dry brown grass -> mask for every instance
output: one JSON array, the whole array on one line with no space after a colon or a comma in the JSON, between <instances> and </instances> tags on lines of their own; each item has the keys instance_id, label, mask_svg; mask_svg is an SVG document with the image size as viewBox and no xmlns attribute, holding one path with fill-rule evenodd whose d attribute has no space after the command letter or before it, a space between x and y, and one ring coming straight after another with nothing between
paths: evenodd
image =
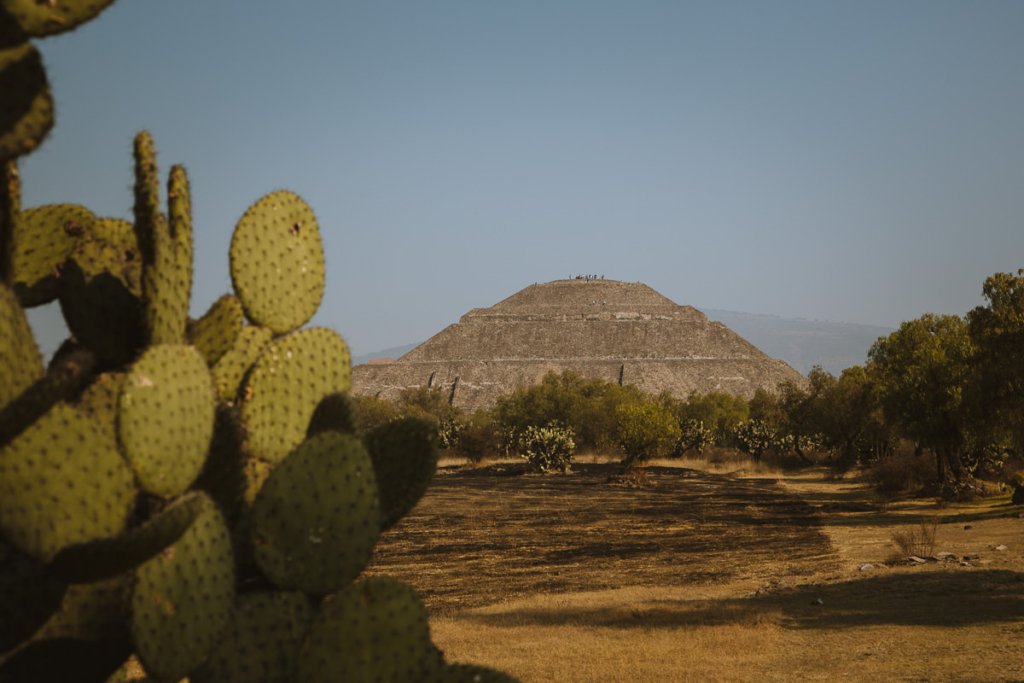
<instances>
[{"instance_id":1,"label":"dry brown grass","mask_svg":"<svg viewBox=\"0 0 1024 683\"><path fill-rule=\"evenodd\" d=\"M383 538L373 570L399 575L420 588L432 612L433 638L452 660L488 664L511 672L524 681L792 681L796 680L993 681L1024 680L1024 662L1019 653L1024 625L1024 520L1002 499L943 509L923 500L882 504L854 477L835 482L822 471L791 473L694 471L663 462L646 467L651 484L635 489L606 483L610 465L594 457L569 475L515 475L513 462L473 469L445 468L414 514ZM887 564L893 533L917 529L922 517L935 518L937 549L975 557L970 566L936 563L915 567Z\"/></svg>"},{"instance_id":2,"label":"dry brown grass","mask_svg":"<svg viewBox=\"0 0 1024 683\"><path fill-rule=\"evenodd\" d=\"M923 557L929 557L935 553L936 537L938 526L938 520L933 518L929 520L922 520L916 528L898 530L893 532L891 537L897 551L897 558L904 559L910 556Z\"/></svg>"}]
</instances>

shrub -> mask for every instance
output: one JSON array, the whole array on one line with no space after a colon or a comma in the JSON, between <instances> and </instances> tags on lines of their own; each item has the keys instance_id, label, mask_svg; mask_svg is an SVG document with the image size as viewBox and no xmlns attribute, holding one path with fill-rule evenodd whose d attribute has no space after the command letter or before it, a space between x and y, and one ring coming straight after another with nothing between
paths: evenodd
<instances>
[{"instance_id":1,"label":"shrub","mask_svg":"<svg viewBox=\"0 0 1024 683\"><path fill-rule=\"evenodd\" d=\"M917 527L909 530L894 532L890 538L898 550L901 557L905 558L910 556L927 557L934 554L938 522L934 519L930 520L922 519Z\"/></svg>"},{"instance_id":2,"label":"shrub","mask_svg":"<svg viewBox=\"0 0 1024 683\"><path fill-rule=\"evenodd\" d=\"M546 427L529 426L519 435L518 442L520 454L528 463L533 471L546 472L556 469L565 472L569 471L575 448L574 435L572 429L551 424Z\"/></svg>"},{"instance_id":3,"label":"shrub","mask_svg":"<svg viewBox=\"0 0 1024 683\"><path fill-rule=\"evenodd\" d=\"M351 399L353 404L358 434L365 434L378 427L400 418L401 414L397 405L393 402L373 396L352 395Z\"/></svg>"},{"instance_id":4,"label":"shrub","mask_svg":"<svg viewBox=\"0 0 1024 683\"><path fill-rule=\"evenodd\" d=\"M467 458L474 463L479 463L487 456L499 453L502 445L498 426L489 410L480 409L471 414L459 427L458 438L454 447L454 452Z\"/></svg>"},{"instance_id":5,"label":"shrub","mask_svg":"<svg viewBox=\"0 0 1024 683\"><path fill-rule=\"evenodd\" d=\"M1013 488L1013 492L1011 500L1011 504L1024 504L1024 471L1018 471L1010 480L1010 484Z\"/></svg>"},{"instance_id":6,"label":"shrub","mask_svg":"<svg viewBox=\"0 0 1024 683\"><path fill-rule=\"evenodd\" d=\"M904 449L889 457L880 460L867 472L867 478L876 492L884 496L893 496L903 493L918 491L935 479L934 464L931 460L913 452L909 449Z\"/></svg>"}]
</instances>

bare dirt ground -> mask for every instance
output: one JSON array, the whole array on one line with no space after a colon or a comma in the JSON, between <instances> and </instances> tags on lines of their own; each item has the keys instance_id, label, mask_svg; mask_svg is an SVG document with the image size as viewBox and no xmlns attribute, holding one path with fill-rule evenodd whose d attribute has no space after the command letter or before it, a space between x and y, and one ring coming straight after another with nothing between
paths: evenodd
<instances>
[{"instance_id":1,"label":"bare dirt ground","mask_svg":"<svg viewBox=\"0 0 1024 683\"><path fill-rule=\"evenodd\" d=\"M723 472L701 462L647 467L646 481L637 487L607 482L616 465L587 461L568 475L520 475L517 464L503 463L481 468L443 466L420 506L381 540L371 571L398 576L417 587L431 611L433 637L451 660L486 664L508 671L524 681L795 681L799 680L944 681L1024 681L1024 508L1009 505L1007 496L968 505L940 507L930 500L882 503L856 480L832 480L824 469L794 473ZM936 533L932 554L952 553L914 566L895 556L894 534L919 531L922 519Z\"/></svg>"}]
</instances>

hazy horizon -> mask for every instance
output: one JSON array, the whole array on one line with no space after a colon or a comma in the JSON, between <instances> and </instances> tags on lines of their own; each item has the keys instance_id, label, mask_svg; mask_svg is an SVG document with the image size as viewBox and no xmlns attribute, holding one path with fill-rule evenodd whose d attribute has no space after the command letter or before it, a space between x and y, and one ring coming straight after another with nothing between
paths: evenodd
<instances>
[{"instance_id":1,"label":"hazy horizon","mask_svg":"<svg viewBox=\"0 0 1024 683\"><path fill-rule=\"evenodd\" d=\"M42 148L22 161L25 206L64 201L83 203L102 215L131 216L131 136L144 127L155 134L162 171L183 162L191 173L196 229L195 316L230 287L226 255L234 223L250 203L273 188L289 187L307 199L319 217L327 254L328 290L314 323L339 329L358 354L429 336L471 308L489 305L528 285L588 272L647 284L678 303L723 310L891 327L927 312L962 314L978 303L985 276L1024 267L1024 130L1022 3L1016 2L580 2L391 2L215 3L120 0L95 21L68 35L39 41L56 99L57 126Z\"/></svg>"}]
</instances>

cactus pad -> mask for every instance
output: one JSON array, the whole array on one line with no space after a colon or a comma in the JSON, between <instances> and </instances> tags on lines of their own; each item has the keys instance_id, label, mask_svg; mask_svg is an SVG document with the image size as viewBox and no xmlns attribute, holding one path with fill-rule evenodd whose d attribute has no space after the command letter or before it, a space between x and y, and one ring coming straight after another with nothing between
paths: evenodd
<instances>
[{"instance_id":1,"label":"cactus pad","mask_svg":"<svg viewBox=\"0 0 1024 683\"><path fill-rule=\"evenodd\" d=\"M340 393L333 393L323 398L315 410L310 420L307 430L307 436L312 436L323 431L331 430L346 434L355 434L357 430L355 408L352 401L348 395Z\"/></svg>"},{"instance_id":2,"label":"cactus pad","mask_svg":"<svg viewBox=\"0 0 1024 683\"><path fill-rule=\"evenodd\" d=\"M276 463L300 443L306 434L310 419L321 400L331 393L347 391L352 383L349 349L340 335L326 328L309 328L275 340L265 348L251 371L240 393L241 413L248 436L248 454Z\"/></svg>"},{"instance_id":3,"label":"cactus pad","mask_svg":"<svg viewBox=\"0 0 1024 683\"><path fill-rule=\"evenodd\" d=\"M314 314L319 306L324 290L324 257L317 221L311 208L296 194L284 190L267 194L251 206L241 218L233 235L230 250L230 268L233 284L249 318L256 324L268 327L277 334L287 333L305 324Z\"/></svg>"},{"instance_id":4,"label":"cactus pad","mask_svg":"<svg viewBox=\"0 0 1024 683\"><path fill-rule=\"evenodd\" d=\"M47 36L71 30L94 17L113 2L113 0L61 0L57 2L39 2L39 0L1 0L0 5L17 23L25 34L37 37Z\"/></svg>"},{"instance_id":5,"label":"cactus pad","mask_svg":"<svg viewBox=\"0 0 1024 683\"><path fill-rule=\"evenodd\" d=\"M0 410L7 405L34 383L43 373L42 360L23 310L12 290L0 283Z\"/></svg>"},{"instance_id":6,"label":"cactus pad","mask_svg":"<svg viewBox=\"0 0 1024 683\"><path fill-rule=\"evenodd\" d=\"M116 535L125 528L136 492L130 469L117 451L115 443L90 419L70 406L60 403L0 451L0 530L8 541L33 557L48 561L61 549L70 545Z\"/></svg>"},{"instance_id":7,"label":"cactus pad","mask_svg":"<svg viewBox=\"0 0 1024 683\"><path fill-rule=\"evenodd\" d=\"M366 445L372 460L378 485L381 504L382 529L388 529L412 509L425 492L436 469L438 454L436 427L425 419L405 418L376 427L366 435Z\"/></svg>"},{"instance_id":8,"label":"cactus pad","mask_svg":"<svg viewBox=\"0 0 1024 683\"><path fill-rule=\"evenodd\" d=\"M118 431L121 445L143 488L149 492L166 497L177 495L186 489L197 477L207 456L214 425L215 399L209 371L201 355L194 347L168 344L150 347L130 369L119 399Z\"/></svg>"},{"instance_id":9,"label":"cactus pad","mask_svg":"<svg viewBox=\"0 0 1024 683\"><path fill-rule=\"evenodd\" d=\"M271 341L272 333L268 328L262 327L248 326L241 329L231 349L224 354L211 369L218 398L221 402L230 403L234 402L243 378L259 357L263 350Z\"/></svg>"},{"instance_id":10,"label":"cactus pad","mask_svg":"<svg viewBox=\"0 0 1024 683\"><path fill-rule=\"evenodd\" d=\"M299 658L295 680L299 683L311 683L323 681L347 681L351 683L425 681L441 666L440 655L430 640L427 612L413 590L408 586L388 577L372 577L357 582L339 593L324 600L312 622Z\"/></svg>"},{"instance_id":11,"label":"cactus pad","mask_svg":"<svg viewBox=\"0 0 1024 683\"><path fill-rule=\"evenodd\" d=\"M204 665L190 677L193 683L290 683L301 641L314 611L308 598L300 592L269 592L251 594L240 597L236 605L230 626L226 630L223 638Z\"/></svg>"},{"instance_id":12,"label":"cactus pad","mask_svg":"<svg viewBox=\"0 0 1024 683\"><path fill-rule=\"evenodd\" d=\"M191 525L207 504L202 493L190 493L178 500L137 528L131 529L116 537L71 546L64 549L56 555L50 566L50 573L68 582L90 582L108 578L137 567L177 541Z\"/></svg>"},{"instance_id":13,"label":"cactus pad","mask_svg":"<svg viewBox=\"0 0 1024 683\"><path fill-rule=\"evenodd\" d=\"M137 244L129 223L114 219L104 219L96 222L93 233L82 238L76 245L61 271L59 298L62 312L69 329L79 342L96 352L100 358L115 365L130 361L143 345L145 334L141 301L141 264Z\"/></svg>"},{"instance_id":14,"label":"cactus pad","mask_svg":"<svg viewBox=\"0 0 1024 683\"><path fill-rule=\"evenodd\" d=\"M203 495L203 509L190 527L177 542L136 570L136 582L131 599L131 632L139 658L148 672L156 678L179 680L204 661L230 621L234 594L234 574L230 539L223 518L212 502Z\"/></svg>"},{"instance_id":15,"label":"cactus pad","mask_svg":"<svg viewBox=\"0 0 1024 683\"><path fill-rule=\"evenodd\" d=\"M14 46L3 46L0 50L0 93L4 94L0 102L0 163L32 151L41 143L53 125L53 104L45 71L38 52L30 43L24 43Z\"/></svg>"},{"instance_id":16,"label":"cactus pad","mask_svg":"<svg viewBox=\"0 0 1024 683\"><path fill-rule=\"evenodd\" d=\"M77 241L85 234L92 232L96 218L87 208L72 204L41 206L22 212L15 223L12 258L15 290L23 306L30 307L48 303L57 297L59 269L71 253Z\"/></svg>"},{"instance_id":17,"label":"cactus pad","mask_svg":"<svg viewBox=\"0 0 1024 683\"><path fill-rule=\"evenodd\" d=\"M234 526L243 507L247 483L245 472L245 459L242 449L244 434L235 412L225 405L217 405L214 429L208 456L202 471L193 488L206 491L215 501L230 525Z\"/></svg>"},{"instance_id":18,"label":"cactus pad","mask_svg":"<svg viewBox=\"0 0 1024 683\"><path fill-rule=\"evenodd\" d=\"M67 352L50 364L45 375L32 384L15 399L6 405L0 413L0 447L4 446L52 408L57 402L65 400L79 393L89 380L96 361L94 354L84 348Z\"/></svg>"},{"instance_id":19,"label":"cactus pad","mask_svg":"<svg viewBox=\"0 0 1024 683\"><path fill-rule=\"evenodd\" d=\"M212 366L234 346L244 323L244 314L240 301L234 295L224 295L214 302L209 309L200 319L189 322L187 330L187 338L204 356L208 365ZM256 359L254 355L249 365Z\"/></svg>"},{"instance_id":20,"label":"cactus pad","mask_svg":"<svg viewBox=\"0 0 1024 683\"><path fill-rule=\"evenodd\" d=\"M152 240L152 261L146 261L143 273L143 289L150 344L181 343L185 337L192 286L192 233L190 191L187 176L183 166L173 166L168 185L169 218L165 218L157 211L152 215L147 215L143 220L152 222L153 235L146 235L145 240ZM137 217L136 229L142 245L141 225ZM149 161L136 161L148 169ZM147 178L142 178L138 184L146 184ZM155 158L152 163L155 173Z\"/></svg>"},{"instance_id":21,"label":"cactus pad","mask_svg":"<svg viewBox=\"0 0 1024 683\"><path fill-rule=\"evenodd\" d=\"M372 464L361 443L353 437L332 432L325 432L304 442L275 468L258 493L253 507L251 539L255 560L266 576L278 587L299 590L314 594L325 594L339 589L355 579L369 561L379 530L379 510Z\"/></svg>"}]
</instances>

